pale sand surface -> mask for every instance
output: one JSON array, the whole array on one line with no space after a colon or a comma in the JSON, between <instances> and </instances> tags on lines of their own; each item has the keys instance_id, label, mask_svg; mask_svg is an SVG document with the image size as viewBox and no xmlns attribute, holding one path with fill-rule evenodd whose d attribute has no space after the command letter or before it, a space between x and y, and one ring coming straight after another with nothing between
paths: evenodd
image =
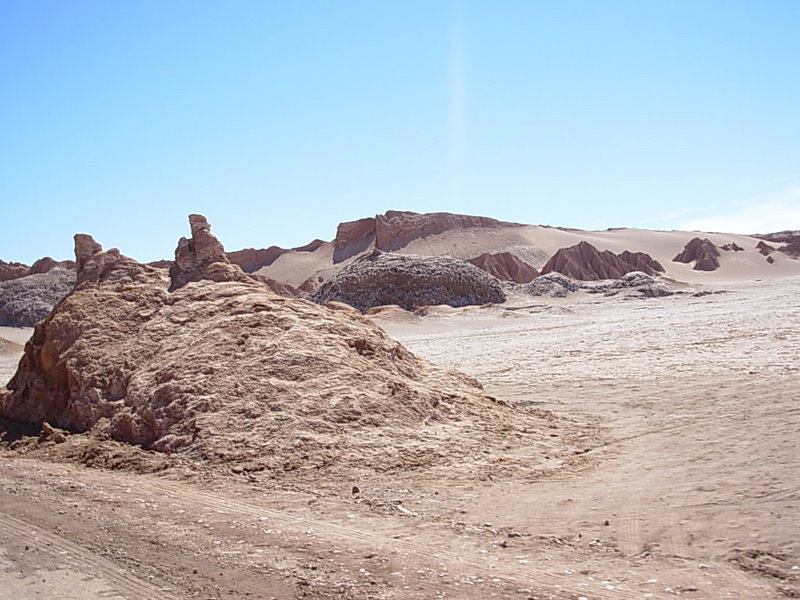
<instances>
[{"instance_id":1,"label":"pale sand surface","mask_svg":"<svg viewBox=\"0 0 800 600\"><path fill-rule=\"evenodd\" d=\"M15 372L25 344L33 332L33 328L22 328L0 327L0 382L4 385L6 381L10 379Z\"/></svg>"},{"instance_id":2,"label":"pale sand surface","mask_svg":"<svg viewBox=\"0 0 800 600\"><path fill-rule=\"evenodd\" d=\"M800 279L728 285L729 292L699 298L680 296L649 300L629 300L581 297L572 300L543 302L527 310L508 312L501 308L415 320L380 320L381 326L417 354L477 376L495 395L564 413L598 416L608 425L615 442L596 452L603 458L601 467L560 481L527 486L510 484L473 492L470 503L483 520L520 524L568 538L600 535L605 520L623 552L632 556L655 550L700 561L726 561L746 550L784 558L772 566L791 575L800 563L800 411L797 388L800 375Z\"/></svg>"},{"instance_id":3,"label":"pale sand surface","mask_svg":"<svg viewBox=\"0 0 800 600\"><path fill-rule=\"evenodd\" d=\"M567 414L574 422L599 423L607 430L588 450L586 467L542 479L494 481L484 478L451 483L416 479L413 474L382 475L371 481L319 481L317 488L215 480L203 484L8 457L0 465L0 598L51 597L55 587L81 586L84 598L391 598L395 599L468 598L611 600L623 598L776 599L800 592L800 453L797 385L800 366L800 279L719 285L728 293L640 300L579 295L566 299L518 299L516 308L430 309L424 317L394 310L379 311L377 322L416 353L479 377L491 394ZM350 494L352 483L361 485L363 500ZM553 437L569 433L556 427Z\"/></svg>"}]
</instances>

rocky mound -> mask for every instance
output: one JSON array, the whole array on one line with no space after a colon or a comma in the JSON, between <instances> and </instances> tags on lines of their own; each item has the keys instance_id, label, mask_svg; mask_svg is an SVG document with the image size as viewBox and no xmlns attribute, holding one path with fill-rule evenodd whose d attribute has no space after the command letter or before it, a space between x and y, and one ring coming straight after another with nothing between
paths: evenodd
<instances>
[{"instance_id":1,"label":"rocky mound","mask_svg":"<svg viewBox=\"0 0 800 600\"><path fill-rule=\"evenodd\" d=\"M30 275L46 273L56 268L67 269L75 269L75 263L72 261L56 261L50 257L44 257L34 262L30 267L22 263L13 262L8 264L0 259L0 282L16 279Z\"/></svg>"},{"instance_id":2,"label":"rocky mound","mask_svg":"<svg viewBox=\"0 0 800 600\"><path fill-rule=\"evenodd\" d=\"M793 258L800 258L800 237L796 237L785 244L779 247L778 250L783 253Z\"/></svg>"},{"instance_id":3,"label":"rocky mound","mask_svg":"<svg viewBox=\"0 0 800 600\"><path fill-rule=\"evenodd\" d=\"M314 475L320 469L379 471L401 468L469 469L486 468L496 473L515 465L529 469L531 459L523 449L533 448L544 417L535 411L515 408L483 395L478 383L467 376L421 361L355 311L330 310L310 302L279 297L229 263L204 219L191 217L193 238L179 243L171 279L164 270L143 265L113 250L103 251L89 236L75 236L79 273L76 287L35 330L9 390L0 397L0 417L104 436L208 464L226 464L273 473L300 471Z\"/></svg>"},{"instance_id":4,"label":"rocky mound","mask_svg":"<svg viewBox=\"0 0 800 600\"><path fill-rule=\"evenodd\" d=\"M528 283L538 276L538 271L533 267L516 256L507 252L493 254L485 253L480 255L467 261L498 279L502 281L509 281L517 283Z\"/></svg>"},{"instance_id":5,"label":"rocky mound","mask_svg":"<svg viewBox=\"0 0 800 600\"><path fill-rule=\"evenodd\" d=\"M550 259L541 270L541 275L556 272L573 279L585 281L616 279L630 272L639 271L652 275L664 271L663 267L655 260L646 253L639 252L635 253L626 251L618 255L610 251L600 251L590 243L583 241L573 246L559 249Z\"/></svg>"},{"instance_id":6,"label":"rocky mound","mask_svg":"<svg viewBox=\"0 0 800 600\"><path fill-rule=\"evenodd\" d=\"M351 222L344 222L339 225L334 243L334 262L338 263L372 248L384 251L399 250L413 240L438 234L456 229L510 227L522 225L498 221L490 218L446 213L430 213L422 214L405 211L388 211L384 214Z\"/></svg>"},{"instance_id":7,"label":"rocky mound","mask_svg":"<svg viewBox=\"0 0 800 600\"><path fill-rule=\"evenodd\" d=\"M718 258L719 254L718 248L709 240L695 237L686 244L682 252L677 255L673 258L673 262L688 263L694 262L693 270L706 271L715 271L720 265Z\"/></svg>"},{"instance_id":8,"label":"rocky mound","mask_svg":"<svg viewBox=\"0 0 800 600\"><path fill-rule=\"evenodd\" d=\"M444 304L456 307L504 302L506 297L498 280L471 264L448 256L429 257L383 253L376 251L348 265L319 287L311 296L314 301L320 303L335 301L347 303L363 312L375 306L395 304L407 310L413 310L419 307Z\"/></svg>"},{"instance_id":9,"label":"rocky mound","mask_svg":"<svg viewBox=\"0 0 800 600\"><path fill-rule=\"evenodd\" d=\"M759 241L755 248L759 251L760 254L767 256L778 249L768 244L763 241Z\"/></svg>"},{"instance_id":10,"label":"rocky mound","mask_svg":"<svg viewBox=\"0 0 800 600\"><path fill-rule=\"evenodd\" d=\"M581 290L591 294L615 295L624 290L633 290L642 296L648 298L668 296L674 294L665 284L655 277L644 272L632 271L615 280L591 282L573 280L556 272L546 274L538 277L528 284L519 286L519 290L530 295L562 298Z\"/></svg>"},{"instance_id":11,"label":"rocky mound","mask_svg":"<svg viewBox=\"0 0 800 600\"><path fill-rule=\"evenodd\" d=\"M557 272L553 272L539 276L526 285L520 287L521 291L533 296L541 296L562 298L583 288L581 282L576 281Z\"/></svg>"},{"instance_id":12,"label":"rocky mound","mask_svg":"<svg viewBox=\"0 0 800 600\"><path fill-rule=\"evenodd\" d=\"M7 262L0 260L0 282L12 280L22 277L28 274L29 268L28 266L22 263L14 262Z\"/></svg>"},{"instance_id":13,"label":"rocky mound","mask_svg":"<svg viewBox=\"0 0 800 600\"><path fill-rule=\"evenodd\" d=\"M76 271L57 268L47 272L30 275L16 279L0 282L0 326L23 327L30 327L47 316L56 304L71 291L75 283Z\"/></svg>"}]
</instances>

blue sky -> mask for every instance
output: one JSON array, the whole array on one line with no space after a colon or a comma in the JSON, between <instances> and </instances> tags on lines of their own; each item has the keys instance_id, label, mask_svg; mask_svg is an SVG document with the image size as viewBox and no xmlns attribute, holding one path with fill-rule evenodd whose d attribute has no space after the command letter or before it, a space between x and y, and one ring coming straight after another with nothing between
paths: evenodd
<instances>
[{"instance_id":1,"label":"blue sky","mask_svg":"<svg viewBox=\"0 0 800 600\"><path fill-rule=\"evenodd\" d=\"M4 0L0 5L0 195L4 224L0 238L0 259L30 262L41 256L70 257L73 232L91 233L103 244L141 260L170 257L192 211L206 214L226 248L302 245L314 238L332 239L337 223L394 209L461 212L521 222L597 229L620 226L717 229L743 233L800 227L800 3L796 1L481 1L393 0L274 2L262 1Z\"/></svg>"}]
</instances>

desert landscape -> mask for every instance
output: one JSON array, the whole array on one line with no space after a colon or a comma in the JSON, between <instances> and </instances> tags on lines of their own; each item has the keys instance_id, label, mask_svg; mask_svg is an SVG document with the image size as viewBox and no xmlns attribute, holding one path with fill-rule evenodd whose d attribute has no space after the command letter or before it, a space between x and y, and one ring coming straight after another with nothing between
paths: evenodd
<instances>
[{"instance_id":1,"label":"desert landscape","mask_svg":"<svg viewBox=\"0 0 800 600\"><path fill-rule=\"evenodd\" d=\"M190 237L179 240L174 259L142 264L84 234L75 235L75 260L0 264L0 380L9 384L0 395L0 598L120 599L260 598L607 600L652 598L759 599L800 597L800 412L797 403L800 339L800 233L791 231L760 235L629 229L588 231L500 222L487 217L391 211L340 225L334 238L297 248L246 249L226 253L204 216L190 215Z\"/></svg>"}]
</instances>

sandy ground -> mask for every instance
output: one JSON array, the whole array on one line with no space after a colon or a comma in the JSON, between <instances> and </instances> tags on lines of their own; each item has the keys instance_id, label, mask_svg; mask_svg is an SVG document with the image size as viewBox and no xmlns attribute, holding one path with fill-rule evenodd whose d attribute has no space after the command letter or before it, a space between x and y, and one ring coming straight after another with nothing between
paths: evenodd
<instances>
[{"instance_id":1,"label":"sandy ground","mask_svg":"<svg viewBox=\"0 0 800 600\"><path fill-rule=\"evenodd\" d=\"M546 477L511 480L419 480L411 476L382 476L371 481L307 481L295 484L261 481L257 474L242 474L204 480L114 472L21 457L6 451L0 464L0 599L37 598L410 598L616 599L621 598L780 598L800 596L800 450L797 393L800 347L800 279L716 285L728 293L640 300L580 296L566 300L536 300L482 310L435 311L423 318L384 312L379 324L418 354L479 377L493 395L555 411L575 423L605 427L582 452L586 459L581 468L564 469ZM571 432L555 428L548 452L560 452L559 437Z\"/></svg>"}]
</instances>

